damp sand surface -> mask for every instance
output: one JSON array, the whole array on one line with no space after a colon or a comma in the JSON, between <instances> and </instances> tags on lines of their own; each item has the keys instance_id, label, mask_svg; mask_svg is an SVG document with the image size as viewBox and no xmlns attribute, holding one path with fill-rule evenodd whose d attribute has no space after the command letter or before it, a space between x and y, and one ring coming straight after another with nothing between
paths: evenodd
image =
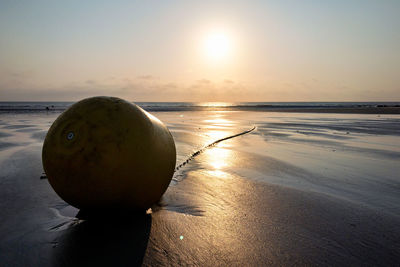
<instances>
[{"instance_id":1,"label":"damp sand surface","mask_svg":"<svg viewBox=\"0 0 400 267\"><path fill-rule=\"evenodd\" d=\"M86 265L109 266L176 266L187 265L210 266L313 265L359 265L392 266L398 264L400 257L400 117L396 115L296 113L237 111L209 111L154 112L171 130L177 146L177 165L185 162L190 155L217 140L256 128L251 132L218 143L200 152L177 171L161 201L146 213L117 216L109 209L88 220L75 218L79 211L61 200L51 188L46 179L42 179L41 148L45 134L58 113L46 113L0 114L0 266L71 266Z\"/></svg>"}]
</instances>

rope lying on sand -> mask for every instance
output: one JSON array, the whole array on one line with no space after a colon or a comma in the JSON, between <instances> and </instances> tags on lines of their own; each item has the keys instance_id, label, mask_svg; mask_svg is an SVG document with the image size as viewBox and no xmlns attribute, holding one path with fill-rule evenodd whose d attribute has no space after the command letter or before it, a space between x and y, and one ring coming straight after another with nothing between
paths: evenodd
<instances>
[{"instance_id":1,"label":"rope lying on sand","mask_svg":"<svg viewBox=\"0 0 400 267\"><path fill-rule=\"evenodd\" d=\"M209 148L216 145L217 143L230 139L252 132L257 127L253 126L254 127L250 129L237 134L233 135L223 138L217 140L205 146L199 150L190 155L187 159L175 168L174 172L178 171L178 170L184 166L195 157L199 155L201 153L208 148Z\"/></svg>"}]
</instances>

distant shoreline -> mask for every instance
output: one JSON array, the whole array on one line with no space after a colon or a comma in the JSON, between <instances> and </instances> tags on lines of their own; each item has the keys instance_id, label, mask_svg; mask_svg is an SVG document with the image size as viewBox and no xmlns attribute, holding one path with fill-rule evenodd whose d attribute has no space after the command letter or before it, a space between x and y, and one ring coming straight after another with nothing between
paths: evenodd
<instances>
[{"instance_id":1,"label":"distant shoreline","mask_svg":"<svg viewBox=\"0 0 400 267\"><path fill-rule=\"evenodd\" d=\"M312 107L302 108L284 107L286 108L278 107L263 107L241 106L236 106L234 107L180 107L166 108L160 107L152 108L144 107L145 110L151 112L170 112L203 111L244 111L267 112L297 113L326 113L349 114L391 114L393 115L400 114L400 107L345 107L341 108L333 107ZM44 112L54 113L63 112L66 108L50 109L49 110L43 109L12 109L0 108L0 114L25 113L46 113Z\"/></svg>"}]
</instances>

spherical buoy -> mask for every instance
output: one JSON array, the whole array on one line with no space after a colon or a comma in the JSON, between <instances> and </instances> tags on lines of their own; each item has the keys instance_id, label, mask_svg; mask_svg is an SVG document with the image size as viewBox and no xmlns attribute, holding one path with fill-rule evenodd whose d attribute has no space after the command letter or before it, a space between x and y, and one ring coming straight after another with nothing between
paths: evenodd
<instances>
[{"instance_id":1,"label":"spherical buoy","mask_svg":"<svg viewBox=\"0 0 400 267\"><path fill-rule=\"evenodd\" d=\"M49 182L57 194L68 203L80 209L94 210L106 208L135 210L148 208L154 203L158 201L167 188L172 178L176 161L176 151L173 138L168 129L161 121L136 105L115 97L92 97L80 101L72 105L56 119L48 131L43 145L42 156L43 166Z\"/></svg>"}]
</instances>

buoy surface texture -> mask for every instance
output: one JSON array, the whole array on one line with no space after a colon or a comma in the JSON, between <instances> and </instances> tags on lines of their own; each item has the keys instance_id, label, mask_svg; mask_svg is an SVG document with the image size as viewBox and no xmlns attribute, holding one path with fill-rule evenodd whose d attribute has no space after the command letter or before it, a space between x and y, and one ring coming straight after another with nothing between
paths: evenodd
<instances>
[{"instance_id":1,"label":"buoy surface texture","mask_svg":"<svg viewBox=\"0 0 400 267\"><path fill-rule=\"evenodd\" d=\"M176 151L173 138L168 129L161 121L139 107L124 100L113 97L92 97L80 101L74 104L64 112L54 121L47 134L43 145L42 156L43 167L50 183L57 194L68 203L80 209L101 209L105 208L124 209L147 209L154 203L158 201L167 188L172 178L176 161Z\"/></svg>"}]
</instances>

